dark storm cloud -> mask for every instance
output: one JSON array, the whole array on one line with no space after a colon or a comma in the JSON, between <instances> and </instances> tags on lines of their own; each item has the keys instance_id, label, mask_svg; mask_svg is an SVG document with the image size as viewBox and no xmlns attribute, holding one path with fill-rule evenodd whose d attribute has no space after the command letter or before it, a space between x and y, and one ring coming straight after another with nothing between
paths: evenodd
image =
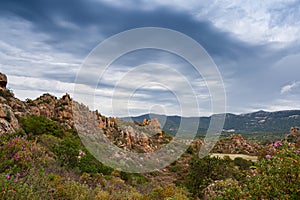
<instances>
[{"instance_id":1,"label":"dark storm cloud","mask_svg":"<svg viewBox=\"0 0 300 200\"><path fill-rule=\"evenodd\" d=\"M62 51L68 51L75 52L81 55L88 52L103 39L99 36L106 37L130 29L134 28L151 26L168 28L179 31L188 35L197 41L212 55L232 59L241 58L245 56L254 56L259 53L259 47L252 47L240 41L236 40L229 34L216 29L208 22L195 20L192 15L163 7L148 11L133 9L123 9L115 7L96 1L87 1L80 0L76 1L70 0L64 0L40 1L36 0L20 1L11 0L13 1L1 1L0 8L2 15L16 15L29 21L34 25L34 31L42 32L50 35L52 38L45 42L54 46ZM66 26L61 26L61 21L74 25L74 27ZM90 27L96 27L96 32L92 33L87 31ZM73 49L77 47L78 43L85 44L79 49ZM94 36L94 41L89 40Z\"/></svg>"}]
</instances>

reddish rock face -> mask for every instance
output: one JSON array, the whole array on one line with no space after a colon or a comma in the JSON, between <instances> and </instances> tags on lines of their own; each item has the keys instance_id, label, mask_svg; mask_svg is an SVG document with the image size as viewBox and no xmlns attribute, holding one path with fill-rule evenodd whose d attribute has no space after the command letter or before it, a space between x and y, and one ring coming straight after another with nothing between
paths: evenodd
<instances>
[{"instance_id":1,"label":"reddish rock face","mask_svg":"<svg viewBox=\"0 0 300 200\"><path fill-rule=\"evenodd\" d=\"M5 91L6 90L7 80L7 76L4 74L0 73L0 90Z\"/></svg>"},{"instance_id":2,"label":"reddish rock face","mask_svg":"<svg viewBox=\"0 0 300 200\"><path fill-rule=\"evenodd\" d=\"M0 135L13 132L19 128L17 117L20 118L32 115L44 116L57 122L64 130L75 129L74 118L78 120L79 127L75 127L80 130L92 130L88 132L95 133L100 128L105 134L109 140L121 148L136 152L152 152L160 148L161 144L166 143L166 141L162 136L162 131L158 119L146 120L145 118L144 122L136 124L132 122L127 122L116 118L103 116L97 111L90 111L87 106L82 105L72 99L69 94L65 94L62 98L58 98L50 94L46 93L34 100L27 99L26 101L22 101L12 96L12 97L5 98L0 96ZM6 90L7 80L6 75L0 73L0 90ZM81 116L79 112L77 113L73 111L74 106L78 110L86 111L87 116Z\"/></svg>"}]
</instances>

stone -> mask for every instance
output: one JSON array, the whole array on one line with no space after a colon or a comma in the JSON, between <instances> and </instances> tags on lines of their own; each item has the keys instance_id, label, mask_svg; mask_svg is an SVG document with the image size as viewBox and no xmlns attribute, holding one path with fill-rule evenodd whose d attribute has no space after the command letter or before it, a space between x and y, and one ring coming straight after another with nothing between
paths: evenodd
<instances>
[{"instance_id":1,"label":"stone","mask_svg":"<svg viewBox=\"0 0 300 200\"><path fill-rule=\"evenodd\" d=\"M0 90L5 91L6 91L7 81L7 77L4 73L3 75L0 71Z\"/></svg>"},{"instance_id":2,"label":"stone","mask_svg":"<svg viewBox=\"0 0 300 200\"><path fill-rule=\"evenodd\" d=\"M155 132L155 134L156 134L160 137L162 137L162 131L161 126L157 118L153 118L155 119L152 119L147 122L147 126Z\"/></svg>"},{"instance_id":3,"label":"stone","mask_svg":"<svg viewBox=\"0 0 300 200\"><path fill-rule=\"evenodd\" d=\"M19 124L17 119L15 116L13 111L11 107L5 104L0 104L0 135L14 132L15 131L18 129L19 129Z\"/></svg>"},{"instance_id":4,"label":"stone","mask_svg":"<svg viewBox=\"0 0 300 200\"><path fill-rule=\"evenodd\" d=\"M300 132L299 127L293 126L295 127L291 127L290 131L290 135L295 135L295 136L299 135L300 137Z\"/></svg>"}]
</instances>

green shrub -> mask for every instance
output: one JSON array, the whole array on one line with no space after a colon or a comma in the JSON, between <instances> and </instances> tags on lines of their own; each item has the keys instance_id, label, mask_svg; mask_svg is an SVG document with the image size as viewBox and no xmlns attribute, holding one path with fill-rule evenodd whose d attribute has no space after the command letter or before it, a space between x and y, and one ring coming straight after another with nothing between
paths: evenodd
<instances>
[{"instance_id":1,"label":"green shrub","mask_svg":"<svg viewBox=\"0 0 300 200\"><path fill-rule=\"evenodd\" d=\"M191 154L195 153L194 152L194 148L193 150L192 146L189 146L187 150L186 149L186 153Z\"/></svg>"},{"instance_id":2,"label":"green shrub","mask_svg":"<svg viewBox=\"0 0 300 200\"><path fill-rule=\"evenodd\" d=\"M37 137L37 141L40 145L44 147L49 151L54 152L58 147L60 143L61 139L57 137L51 135L47 135L43 134L44 135L41 135Z\"/></svg>"},{"instance_id":3,"label":"green shrub","mask_svg":"<svg viewBox=\"0 0 300 200\"><path fill-rule=\"evenodd\" d=\"M94 173L101 173L105 175L107 175L111 174L112 170L111 168L104 165L100 162L91 154L90 154L82 144L78 136L71 136L63 138L55 150L55 152L62 166L65 166L71 168L78 168L81 172Z\"/></svg>"},{"instance_id":4,"label":"green shrub","mask_svg":"<svg viewBox=\"0 0 300 200\"><path fill-rule=\"evenodd\" d=\"M5 97L3 98L13 97L14 95L12 90L8 89L4 90L6 91L0 90L0 96Z\"/></svg>"},{"instance_id":5,"label":"green shrub","mask_svg":"<svg viewBox=\"0 0 300 200\"><path fill-rule=\"evenodd\" d=\"M186 186L189 190L192 193L197 196L202 197L203 197L203 193L202 191L210 184L214 181L216 180L220 180L228 178L235 178L240 179L243 177L241 173L235 168L232 162L229 158L225 159L221 159L216 157L212 157L207 156L201 159L196 156L191 160L190 166L189 173L186 180Z\"/></svg>"},{"instance_id":6,"label":"green shrub","mask_svg":"<svg viewBox=\"0 0 300 200\"><path fill-rule=\"evenodd\" d=\"M252 161L247 160L239 157L238 157L236 158L235 158L233 162L234 162L235 165L239 167L239 169L243 170L247 170L251 168L249 167L253 165Z\"/></svg>"},{"instance_id":7,"label":"green shrub","mask_svg":"<svg viewBox=\"0 0 300 200\"><path fill-rule=\"evenodd\" d=\"M78 164L78 156L80 151L82 147L80 141L78 137L65 137L60 143L57 148L55 152L62 165L65 166L72 168L75 168Z\"/></svg>"},{"instance_id":8,"label":"green shrub","mask_svg":"<svg viewBox=\"0 0 300 200\"><path fill-rule=\"evenodd\" d=\"M135 186L147 183L147 181L145 177L141 174L135 173L131 173L121 172L120 175L122 179L126 181L126 183L127 183L131 185Z\"/></svg>"},{"instance_id":9,"label":"green shrub","mask_svg":"<svg viewBox=\"0 0 300 200\"><path fill-rule=\"evenodd\" d=\"M52 135L58 137L62 137L64 136L64 132L62 128L55 122L42 116L29 116L29 117L21 119L21 125L25 132L34 136L45 134L48 135Z\"/></svg>"},{"instance_id":10,"label":"green shrub","mask_svg":"<svg viewBox=\"0 0 300 200\"><path fill-rule=\"evenodd\" d=\"M101 173L105 175L110 175L113 170L113 169L104 165L100 162L92 155L87 151L86 150L85 155L83 155L81 159L80 157L77 167L82 171L80 172L93 173L91 174Z\"/></svg>"}]
</instances>

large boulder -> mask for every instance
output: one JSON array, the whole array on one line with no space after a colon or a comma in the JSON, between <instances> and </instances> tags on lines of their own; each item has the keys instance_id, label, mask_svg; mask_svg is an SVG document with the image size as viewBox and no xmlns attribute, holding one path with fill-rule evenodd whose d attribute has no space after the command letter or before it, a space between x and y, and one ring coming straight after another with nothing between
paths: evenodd
<instances>
[{"instance_id":1,"label":"large boulder","mask_svg":"<svg viewBox=\"0 0 300 200\"><path fill-rule=\"evenodd\" d=\"M3 75L0 71L0 90L5 91L6 90L7 82L7 77L4 73Z\"/></svg>"},{"instance_id":2,"label":"large boulder","mask_svg":"<svg viewBox=\"0 0 300 200\"><path fill-rule=\"evenodd\" d=\"M290 132L290 134L286 136L283 140L284 141L286 141L290 143L294 143L297 149L300 149L300 132L299 127L293 126L295 127L291 127Z\"/></svg>"},{"instance_id":3,"label":"large boulder","mask_svg":"<svg viewBox=\"0 0 300 200\"><path fill-rule=\"evenodd\" d=\"M11 107L5 104L0 103L0 135L1 135L14 132L16 130L19 128L19 124L17 119L15 116L13 111Z\"/></svg>"}]
</instances>

